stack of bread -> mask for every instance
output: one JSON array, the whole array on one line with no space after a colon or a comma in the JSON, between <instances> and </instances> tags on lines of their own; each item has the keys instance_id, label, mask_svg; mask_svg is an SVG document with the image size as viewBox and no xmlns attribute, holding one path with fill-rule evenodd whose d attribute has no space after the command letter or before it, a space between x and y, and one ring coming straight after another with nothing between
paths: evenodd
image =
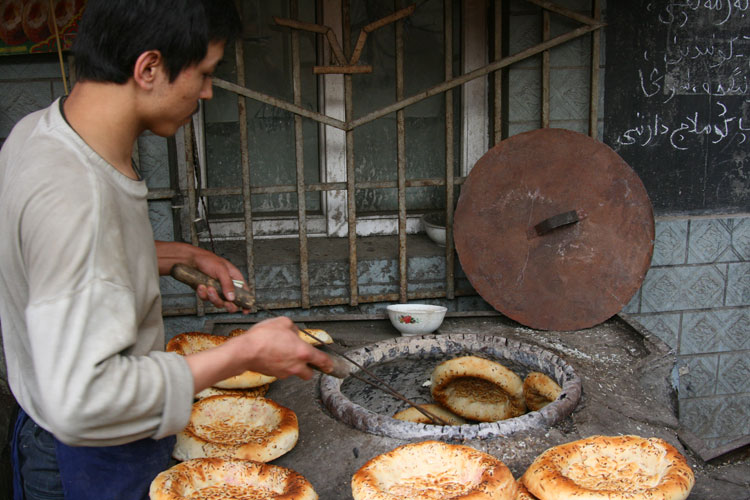
<instances>
[{"instance_id":1,"label":"stack of bread","mask_svg":"<svg viewBox=\"0 0 750 500\"><path fill-rule=\"evenodd\" d=\"M269 462L290 451L296 444L299 434L298 419L293 411L265 397L252 397L232 395L218 395L205 398L194 403L189 423L178 435L172 457L179 460L208 457L245 459L261 462Z\"/></svg>"},{"instance_id":2,"label":"stack of bread","mask_svg":"<svg viewBox=\"0 0 750 500\"><path fill-rule=\"evenodd\" d=\"M172 456L181 463L163 472L152 482L150 495L152 500L179 500L191 498L248 498L317 500L317 495L308 481L295 471L267 463L290 451L297 443L299 432L297 416L292 410L264 397L275 378L251 370L221 381L212 387L197 394L188 425L178 435ZM178 334L167 343L167 350L184 356L220 345L233 336L244 334L246 330L238 329L225 336L193 332ZM312 330L314 337L325 343L334 342L324 330ZM318 341L300 331L300 337L313 345Z\"/></svg>"},{"instance_id":3,"label":"stack of bread","mask_svg":"<svg viewBox=\"0 0 750 500\"><path fill-rule=\"evenodd\" d=\"M270 385L277 378L251 371L246 371L241 374L220 381L208 388L201 391L195 395L196 399L201 399L209 396L220 395L232 395L263 396L268 392ZM174 352L184 356L220 345L232 337L243 334L248 330L234 329L227 335L217 335L199 332L187 332L176 335L167 344L165 349L169 352ZM310 332L315 338L326 344L332 343L334 341L326 331L318 329L308 329L304 331ZM309 343L314 345L318 343L314 338L300 330L299 334L300 338Z\"/></svg>"},{"instance_id":4,"label":"stack of bread","mask_svg":"<svg viewBox=\"0 0 750 500\"><path fill-rule=\"evenodd\" d=\"M269 388L269 384L276 380L276 378L252 371L246 371L238 375L219 381L211 387L200 392L195 395L196 399L202 399L210 396L231 394L232 395L265 396ZM166 350L185 356L221 345L228 340L229 336L216 335L199 332L186 332L175 336L166 344Z\"/></svg>"},{"instance_id":5,"label":"stack of bread","mask_svg":"<svg viewBox=\"0 0 750 500\"><path fill-rule=\"evenodd\" d=\"M492 422L520 416L529 411L537 411L553 401L561 394L562 389L552 378L540 372L530 372L523 380L514 372L497 362L475 356L464 356L445 361L436 366L431 374L430 385L431 396L435 402L423 406L429 411L452 425L460 425L476 422ZM394 414L395 419L424 423L433 422L413 407Z\"/></svg>"}]
</instances>

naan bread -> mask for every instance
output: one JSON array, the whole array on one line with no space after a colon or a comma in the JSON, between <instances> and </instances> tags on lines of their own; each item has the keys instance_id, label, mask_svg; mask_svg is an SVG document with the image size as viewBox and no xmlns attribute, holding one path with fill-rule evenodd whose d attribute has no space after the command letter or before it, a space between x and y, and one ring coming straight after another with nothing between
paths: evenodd
<instances>
[{"instance_id":1,"label":"naan bread","mask_svg":"<svg viewBox=\"0 0 750 500\"><path fill-rule=\"evenodd\" d=\"M530 372L524 380L523 387L523 393L525 402L528 409L532 411L537 411L557 399L563 389L553 380L545 374L538 372Z\"/></svg>"},{"instance_id":2,"label":"naan bread","mask_svg":"<svg viewBox=\"0 0 750 500\"><path fill-rule=\"evenodd\" d=\"M321 341L324 344L332 344L334 341L332 337L324 330L320 329L305 328L304 330L313 335L316 339ZM306 334L301 330L298 333L299 337L306 342L316 346L320 344L310 336ZM247 330L239 329L230 330L229 336L235 336L244 334Z\"/></svg>"},{"instance_id":3,"label":"naan bread","mask_svg":"<svg viewBox=\"0 0 750 500\"><path fill-rule=\"evenodd\" d=\"M250 397L262 397L266 395L270 387L270 384L266 384L261 386L248 389L222 389L214 387L209 387L201 391L195 395L195 399L203 399L211 396L220 395L234 395Z\"/></svg>"},{"instance_id":4,"label":"naan bread","mask_svg":"<svg viewBox=\"0 0 750 500\"><path fill-rule=\"evenodd\" d=\"M467 446L450 444L438 441L425 441L401 446L370 460L353 475L351 483L353 500L515 500L517 484L507 466L496 457Z\"/></svg>"},{"instance_id":5,"label":"naan bread","mask_svg":"<svg viewBox=\"0 0 750 500\"><path fill-rule=\"evenodd\" d=\"M520 479L531 493L541 500L683 500L687 498L694 484L694 475L685 458L667 442L657 438L644 438L627 434L626 436L594 436L550 448L537 457Z\"/></svg>"},{"instance_id":6,"label":"naan bread","mask_svg":"<svg viewBox=\"0 0 750 500\"><path fill-rule=\"evenodd\" d=\"M325 344L331 344L334 342L332 337L324 330L320 329L305 328L304 330L314 336L318 340ZM315 340L311 337L300 330L299 335L302 340L313 345L319 345L320 343Z\"/></svg>"},{"instance_id":7,"label":"naan bread","mask_svg":"<svg viewBox=\"0 0 750 500\"><path fill-rule=\"evenodd\" d=\"M446 409L436 404L424 404L419 406L425 409L429 412L446 421L450 425L463 425L469 423L468 421L452 413ZM411 406L394 414L393 418L400 420L426 424L437 425L428 417Z\"/></svg>"},{"instance_id":8,"label":"naan bread","mask_svg":"<svg viewBox=\"0 0 750 500\"><path fill-rule=\"evenodd\" d=\"M523 484L519 481L517 482L518 490L516 495L515 500L539 500L534 496L533 496Z\"/></svg>"},{"instance_id":9,"label":"naan bread","mask_svg":"<svg viewBox=\"0 0 750 500\"><path fill-rule=\"evenodd\" d=\"M153 480L150 486L149 495L151 500L227 500L231 499L252 500L317 500L318 496L309 482L297 472L283 467L245 460L229 460L214 458L199 458L180 463L161 473Z\"/></svg>"},{"instance_id":10,"label":"naan bread","mask_svg":"<svg viewBox=\"0 0 750 500\"><path fill-rule=\"evenodd\" d=\"M522 415L526 410L523 394L523 382L515 373L499 363L474 356L464 356L440 363L433 371L431 377L431 392L433 399L456 414L468 419L484 422L497 421Z\"/></svg>"},{"instance_id":11,"label":"naan bread","mask_svg":"<svg viewBox=\"0 0 750 500\"><path fill-rule=\"evenodd\" d=\"M197 352L218 346L227 341L228 337L219 335L215 335L199 332L187 332L176 335L166 344L166 350L172 352L185 356ZM252 371L246 371L241 374L226 379L218 382L213 386L222 389L245 389L257 387L274 382L276 378Z\"/></svg>"},{"instance_id":12,"label":"naan bread","mask_svg":"<svg viewBox=\"0 0 750 500\"><path fill-rule=\"evenodd\" d=\"M211 396L194 403L189 423L184 430L177 434L176 444L172 454L174 458L181 461L206 457L231 458L268 462L290 451L296 444L299 432L296 414L291 410L265 398L256 398L241 396Z\"/></svg>"}]
</instances>

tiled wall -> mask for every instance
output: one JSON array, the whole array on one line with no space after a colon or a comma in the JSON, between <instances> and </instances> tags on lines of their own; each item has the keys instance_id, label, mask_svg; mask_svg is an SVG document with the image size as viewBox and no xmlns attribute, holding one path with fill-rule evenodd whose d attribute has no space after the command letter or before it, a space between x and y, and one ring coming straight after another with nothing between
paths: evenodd
<instances>
[{"instance_id":1,"label":"tiled wall","mask_svg":"<svg viewBox=\"0 0 750 500\"><path fill-rule=\"evenodd\" d=\"M681 422L710 448L717 448L750 434L750 216L657 219L653 263L642 286L625 311L673 348L677 356L678 404Z\"/></svg>"}]
</instances>

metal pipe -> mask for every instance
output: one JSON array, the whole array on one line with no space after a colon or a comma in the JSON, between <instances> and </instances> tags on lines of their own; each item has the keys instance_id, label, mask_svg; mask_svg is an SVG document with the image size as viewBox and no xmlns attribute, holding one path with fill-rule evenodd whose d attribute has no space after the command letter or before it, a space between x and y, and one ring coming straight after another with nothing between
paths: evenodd
<instances>
[{"instance_id":1,"label":"metal pipe","mask_svg":"<svg viewBox=\"0 0 750 500\"><path fill-rule=\"evenodd\" d=\"M454 147L454 124L453 101L453 90L447 90L444 97L445 103L445 184L446 204L445 209L446 231L445 259L446 265L446 296L449 300L455 297L455 285L454 281L455 265L453 234L453 214L455 182L454 171L455 152ZM444 72L446 81L453 77L453 28L452 0L444 0Z\"/></svg>"},{"instance_id":2,"label":"metal pipe","mask_svg":"<svg viewBox=\"0 0 750 500\"><path fill-rule=\"evenodd\" d=\"M215 77L213 79L213 85L249 98L251 98L262 103L268 104L290 112L342 130L346 130L347 127L345 123L320 113L315 112L288 102L244 87L240 85Z\"/></svg>"},{"instance_id":3,"label":"metal pipe","mask_svg":"<svg viewBox=\"0 0 750 500\"><path fill-rule=\"evenodd\" d=\"M542 59L541 78L542 82L541 123L541 128L549 128L550 124L550 50L548 49L542 52ZM542 37L545 42L549 40L550 34L550 16L548 10L543 10L542 15Z\"/></svg>"},{"instance_id":4,"label":"metal pipe","mask_svg":"<svg viewBox=\"0 0 750 500\"><path fill-rule=\"evenodd\" d=\"M600 24L600 19L595 16L591 17L585 16L576 12L560 6L558 4L544 0L524 0L540 7L546 11L551 11L579 22L583 24L594 26Z\"/></svg>"},{"instance_id":5,"label":"metal pipe","mask_svg":"<svg viewBox=\"0 0 750 500\"><path fill-rule=\"evenodd\" d=\"M310 308L308 261L309 262L306 214L306 195L304 173L304 141L302 123L302 117L295 114L294 119L296 168L296 184L298 216L299 254L301 304L304 309ZM299 31L293 30L291 34L292 48L292 72L294 105L300 106L302 102L301 91L301 80L299 46ZM291 14L297 18L298 12L297 0L291 0Z\"/></svg>"},{"instance_id":6,"label":"metal pipe","mask_svg":"<svg viewBox=\"0 0 750 500\"><path fill-rule=\"evenodd\" d=\"M197 214L197 201L195 185L195 172L194 153L196 145L194 138L194 128L190 120L184 127L187 180L189 220L190 236L191 243L195 246L199 246L199 239L193 219ZM205 309L203 301L196 294L194 294L196 301L196 315L201 317L205 315Z\"/></svg>"},{"instance_id":7,"label":"metal pipe","mask_svg":"<svg viewBox=\"0 0 750 500\"><path fill-rule=\"evenodd\" d=\"M598 135L598 114L600 67L601 33L598 29L597 31L592 32L591 49L590 101L589 114L589 136L596 139ZM592 0L593 18L598 21L601 17L601 9L600 0Z\"/></svg>"},{"instance_id":8,"label":"metal pipe","mask_svg":"<svg viewBox=\"0 0 750 500\"><path fill-rule=\"evenodd\" d=\"M347 211L349 254L349 305L354 306L359 303L358 294L358 277L356 231L356 202L354 140L354 128L346 130ZM346 57L349 55L351 46L350 35L351 22L349 0L343 0L342 5L343 33L342 38ZM349 123L353 116L352 81L352 74L344 74L345 118Z\"/></svg>"},{"instance_id":9,"label":"metal pipe","mask_svg":"<svg viewBox=\"0 0 750 500\"><path fill-rule=\"evenodd\" d=\"M170 189L164 191L169 191L169 195L163 199L169 199L172 213L173 233L175 240L180 242L184 241L182 230L182 216L184 205L183 191L179 189L179 172L178 167L176 139L173 136L167 139L167 151ZM149 189L149 196L151 193L151 189Z\"/></svg>"},{"instance_id":10,"label":"metal pipe","mask_svg":"<svg viewBox=\"0 0 750 500\"><path fill-rule=\"evenodd\" d=\"M407 275L407 240L406 236L407 226L406 193L406 163L405 140L405 124L404 109L397 111L397 176L398 190L398 238L399 242L398 257L399 281L399 302L405 303L407 299L408 284ZM404 90L404 54L403 31L403 22L399 20L395 24L396 66L396 100L403 100ZM400 0L395 0L394 5L397 10L400 6Z\"/></svg>"},{"instance_id":11,"label":"metal pipe","mask_svg":"<svg viewBox=\"0 0 750 500\"><path fill-rule=\"evenodd\" d=\"M245 229L245 241L247 289L254 300L256 295L255 284L254 253L254 240L252 214L252 201L248 136L247 113L247 103L245 97L238 94L237 99L240 140L240 148L242 179L243 214ZM238 82L244 86L245 82L244 48L242 40L236 40L235 45L235 54Z\"/></svg>"},{"instance_id":12,"label":"metal pipe","mask_svg":"<svg viewBox=\"0 0 750 500\"><path fill-rule=\"evenodd\" d=\"M493 73L493 138L492 145L498 144L503 138L502 120L503 86L503 77L502 70L498 70ZM494 37L493 42L494 60L497 61L502 57L503 49L503 4L502 0L495 0L494 5Z\"/></svg>"},{"instance_id":13,"label":"metal pipe","mask_svg":"<svg viewBox=\"0 0 750 500\"><path fill-rule=\"evenodd\" d=\"M397 302L399 299L399 293L392 293L388 294L366 295L359 295L358 298L361 304L369 303L390 302ZM349 301L346 297L338 298L322 299L311 302L311 308L316 307L324 307L348 305ZM196 315L196 308L186 307L165 307L162 312L162 316L173 316ZM433 292L427 291L421 292L410 292L407 297L407 300L419 300L443 298L446 297L442 291ZM296 309L301 308L301 301L283 301L281 302L269 302L263 304L266 309ZM456 290L456 296L478 296L475 290L459 290ZM225 311L218 309L208 303L205 310L209 313L221 313Z\"/></svg>"},{"instance_id":14,"label":"metal pipe","mask_svg":"<svg viewBox=\"0 0 750 500\"><path fill-rule=\"evenodd\" d=\"M292 312L285 312L285 316L295 322L315 322L338 321L362 321L383 320L388 319L387 313L365 313L361 312L343 313L324 313L318 314L306 312L299 314ZM267 319L270 315L259 312L251 316L245 316L238 318L221 319L216 321L207 320L204 325L205 331L213 331L217 324L223 325L256 323ZM474 311L447 311L445 318L489 317L503 316L497 311L482 310Z\"/></svg>"},{"instance_id":15,"label":"metal pipe","mask_svg":"<svg viewBox=\"0 0 750 500\"><path fill-rule=\"evenodd\" d=\"M284 185L258 186L251 186L249 191L251 195L266 194L292 193L297 191L297 184L286 184ZM241 187L208 187L201 190L202 195L208 197L214 196L243 195L246 191ZM344 190L348 185L344 182L333 182L329 183L311 183L305 185L305 192L314 192ZM408 179L404 182L406 187L418 187L443 186L447 184L445 178L422 178L418 179ZM397 181L382 180L384 181L363 181L354 184L357 189L394 189L398 187ZM163 200L170 199L174 196L182 193L178 190L165 188L150 190L147 196L148 200ZM459 185L465 182L466 177L453 177L453 184Z\"/></svg>"}]
</instances>

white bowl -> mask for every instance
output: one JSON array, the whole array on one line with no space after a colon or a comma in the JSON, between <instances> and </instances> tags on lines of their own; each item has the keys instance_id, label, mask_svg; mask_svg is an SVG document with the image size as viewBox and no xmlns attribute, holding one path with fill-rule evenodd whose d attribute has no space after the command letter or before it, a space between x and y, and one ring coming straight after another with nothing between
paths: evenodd
<instances>
[{"instance_id":1,"label":"white bowl","mask_svg":"<svg viewBox=\"0 0 750 500\"><path fill-rule=\"evenodd\" d=\"M426 233L431 240L440 246L446 246L445 214L441 213L430 213L422 215L422 220Z\"/></svg>"},{"instance_id":2,"label":"white bowl","mask_svg":"<svg viewBox=\"0 0 750 500\"><path fill-rule=\"evenodd\" d=\"M387 306L387 312L390 320L394 327L401 332L403 336L428 334L434 332L442 323L447 311L446 307L436 305L420 304L397 304Z\"/></svg>"}]
</instances>

